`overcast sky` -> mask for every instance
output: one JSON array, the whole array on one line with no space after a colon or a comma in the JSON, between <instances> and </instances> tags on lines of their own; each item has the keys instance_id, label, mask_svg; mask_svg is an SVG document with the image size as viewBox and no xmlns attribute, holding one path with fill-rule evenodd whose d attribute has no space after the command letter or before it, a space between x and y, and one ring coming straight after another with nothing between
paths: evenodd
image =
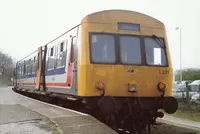
<instances>
[{"instance_id":1,"label":"overcast sky","mask_svg":"<svg viewBox=\"0 0 200 134\"><path fill-rule=\"evenodd\" d=\"M180 65L180 35L178 30L175 30L176 27L182 27L182 62L184 68L193 67L200 67L200 44L198 40L200 37L200 0L98 0L49 0L0 0L0 50L7 53L17 60L24 57L28 54L37 49L38 46L43 45L72 27L78 24L83 17L90 13L102 10L113 9L123 9L137 11L151 16L161 21L166 24L168 38L173 66L174 69L179 69Z\"/></svg>"}]
</instances>

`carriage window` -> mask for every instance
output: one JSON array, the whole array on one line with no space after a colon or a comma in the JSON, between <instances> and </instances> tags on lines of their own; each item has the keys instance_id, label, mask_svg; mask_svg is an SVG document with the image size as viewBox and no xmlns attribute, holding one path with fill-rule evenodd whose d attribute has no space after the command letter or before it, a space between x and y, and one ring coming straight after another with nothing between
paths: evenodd
<instances>
[{"instance_id":1,"label":"carriage window","mask_svg":"<svg viewBox=\"0 0 200 134\"><path fill-rule=\"evenodd\" d=\"M20 62L17 66L17 76L20 77L22 76L21 71L21 65Z\"/></svg>"},{"instance_id":2,"label":"carriage window","mask_svg":"<svg viewBox=\"0 0 200 134\"><path fill-rule=\"evenodd\" d=\"M129 36L120 36L120 52L121 62L125 64L141 64L141 52L140 39L139 37Z\"/></svg>"},{"instance_id":3,"label":"carriage window","mask_svg":"<svg viewBox=\"0 0 200 134\"><path fill-rule=\"evenodd\" d=\"M66 63L66 59L67 51L66 52L67 41L65 41L59 44L58 45L58 51L57 58L56 67L64 67Z\"/></svg>"},{"instance_id":4,"label":"carriage window","mask_svg":"<svg viewBox=\"0 0 200 134\"><path fill-rule=\"evenodd\" d=\"M28 74L31 74L32 70L32 64L31 66L32 62L30 58L28 61Z\"/></svg>"},{"instance_id":5,"label":"carriage window","mask_svg":"<svg viewBox=\"0 0 200 134\"><path fill-rule=\"evenodd\" d=\"M25 72L24 70L24 75L27 75L28 73L28 61L26 59L24 62L24 68Z\"/></svg>"},{"instance_id":6,"label":"carriage window","mask_svg":"<svg viewBox=\"0 0 200 134\"><path fill-rule=\"evenodd\" d=\"M54 53L52 52L54 52L54 48L52 47L50 50L50 56L53 56Z\"/></svg>"},{"instance_id":7,"label":"carriage window","mask_svg":"<svg viewBox=\"0 0 200 134\"><path fill-rule=\"evenodd\" d=\"M167 62L166 63L166 58L165 49L160 46L156 40L150 37L146 38L145 39L145 46L146 56L146 60L148 65L166 66ZM162 42L163 44L164 42L164 41L160 39Z\"/></svg>"},{"instance_id":8,"label":"carriage window","mask_svg":"<svg viewBox=\"0 0 200 134\"><path fill-rule=\"evenodd\" d=\"M92 62L97 63L115 63L115 40L113 35L99 34L93 34L91 37L91 56Z\"/></svg>"},{"instance_id":9,"label":"carriage window","mask_svg":"<svg viewBox=\"0 0 200 134\"><path fill-rule=\"evenodd\" d=\"M36 58L36 56L35 55L33 61L35 64Z\"/></svg>"},{"instance_id":10,"label":"carriage window","mask_svg":"<svg viewBox=\"0 0 200 134\"><path fill-rule=\"evenodd\" d=\"M34 56L32 63L32 74L34 74L36 70L36 56Z\"/></svg>"},{"instance_id":11,"label":"carriage window","mask_svg":"<svg viewBox=\"0 0 200 134\"><path fill-rule=\"evenodd\" d=\"M55 54L55 50L54 49L56 48L53 47L49 49L48 60L47 69L49 70L54 69L55 59L56 61L55 57L56 59Z\"/></svg>"},{"instance_id":12,"label":"carriage window","mask_svg":"<svg viewBox=\"0 0 200 134\"><path fill-rule=\"evenodd\" d=\"M64 42L63 42L61 43L60 44L60 52L63 52Z\"/></svg>"},{"instance_id":13,"label":"carriage window","mask_svg":"<svg viewBox=\"0 0 200 134\"><path fill-rule=\"evenodd\" d=\"M28 75L29 69L29 63L27 59L26 61L26 75Z\"/></svg>"},{"instance_id":14,"label":"carriage window","mask_svg":"<svg viewBox=\"0 0 200 134\"><path fill-rule=\"evenodd\" d=\"M22 63L19 68L20 70L20 77L24 76L24 64Z\"/></svg>"}]
</instances>

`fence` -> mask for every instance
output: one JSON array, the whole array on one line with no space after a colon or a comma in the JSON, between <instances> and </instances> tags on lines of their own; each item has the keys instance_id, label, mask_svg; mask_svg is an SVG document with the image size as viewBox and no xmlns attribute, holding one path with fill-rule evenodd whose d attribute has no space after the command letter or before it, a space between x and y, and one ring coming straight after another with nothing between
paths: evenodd
<instances>
[{"instance_id":1,"label":"fence","mask_svg":"<svg viewBox=\"0 0 200 134\"><path fill-rule=\"evenodd\" d=\"M184 102L189 103L193 102L194 103L200 104L200 84L196 85L189 85L187 81L186 84L183 84L179 86L179 88L173 91L173 96L180 102Z\"/></svg>"}]
</instances>

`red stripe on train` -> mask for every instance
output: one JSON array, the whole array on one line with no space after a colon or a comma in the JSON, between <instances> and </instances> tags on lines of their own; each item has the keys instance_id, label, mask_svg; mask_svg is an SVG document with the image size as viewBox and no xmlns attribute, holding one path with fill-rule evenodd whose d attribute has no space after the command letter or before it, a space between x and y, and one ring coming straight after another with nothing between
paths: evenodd
<instances>
[{"instance_id":1,"label":"red stripe on train","mask_svg":"<svg viewBox=\"0 0 200 134\"><path fill-rule=\"evenodd\" d=\"M46 83L46 86L64 86L69 87L67 83ZM23 85L30 86L36 85L36 83L19 83L19 85ZM41 85L43 85L42 83Z\"/></svg>"}]
</instances>

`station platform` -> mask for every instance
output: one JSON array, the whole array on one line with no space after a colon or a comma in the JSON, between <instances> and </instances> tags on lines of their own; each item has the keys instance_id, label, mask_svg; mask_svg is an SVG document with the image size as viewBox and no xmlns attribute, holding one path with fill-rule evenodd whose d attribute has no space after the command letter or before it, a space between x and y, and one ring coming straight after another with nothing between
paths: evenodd
<instances>
[{"instance_id":1,"label":"station platform","mask_svg":"<svg viewBox=\"0 0 200 134\"><path fill-rule=\"evenodd\" d=\"M32 99L22 95L15 93L12 89L12 87L0 87L0 134L115 134L117 133L104 124L100 122L92 116L75 111L57 106L46 103Z\"/></svg>"}]
</instances>

